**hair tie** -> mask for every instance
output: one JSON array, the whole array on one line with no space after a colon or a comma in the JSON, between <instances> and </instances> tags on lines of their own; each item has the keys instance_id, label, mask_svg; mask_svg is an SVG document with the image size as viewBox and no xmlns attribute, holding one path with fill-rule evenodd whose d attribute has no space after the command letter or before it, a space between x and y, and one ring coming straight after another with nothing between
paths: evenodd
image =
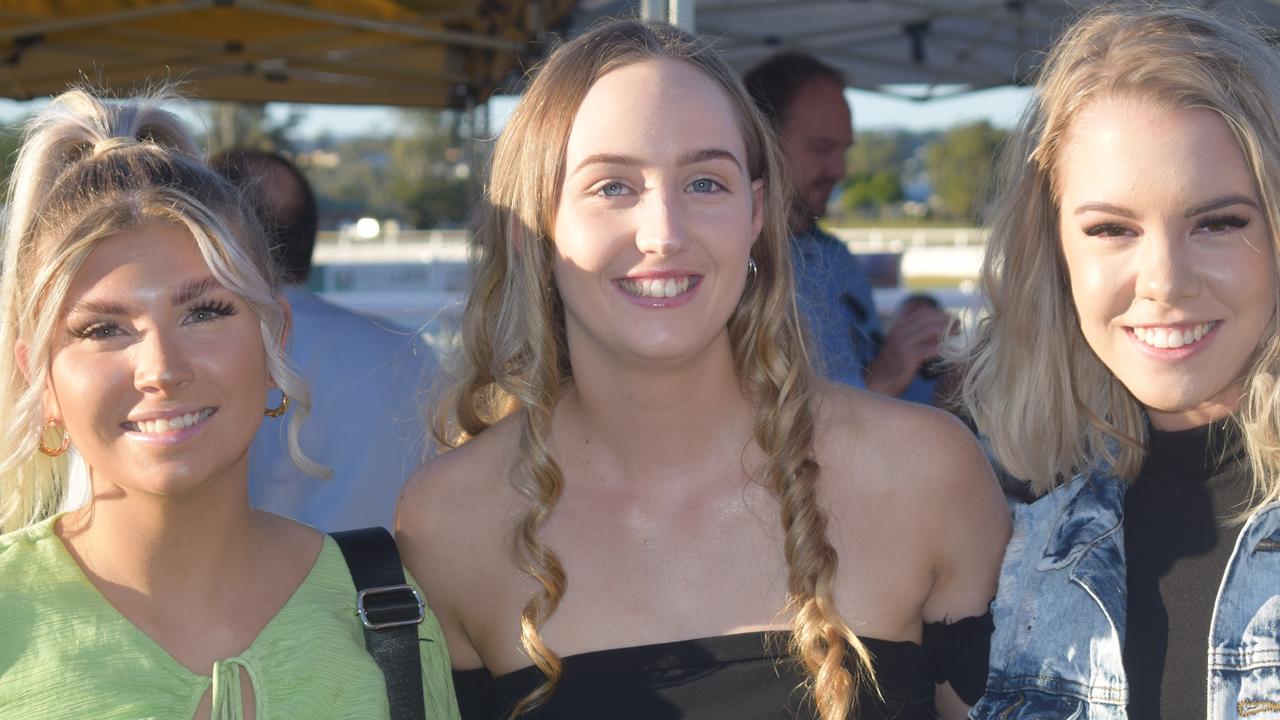
<instances>
[{"instance_id":1,"label":"hair tie","mask_svg":"<svg viewBox=\"0 0 1280 720\"><path fill-rule=\"evenodd\" d=\"M129 136L119 136L105 139L96 143L93 147L91 157L95 158L112 151L124 148L137 146L143 143L136 138Z\"/></svg>"}]
</instances>

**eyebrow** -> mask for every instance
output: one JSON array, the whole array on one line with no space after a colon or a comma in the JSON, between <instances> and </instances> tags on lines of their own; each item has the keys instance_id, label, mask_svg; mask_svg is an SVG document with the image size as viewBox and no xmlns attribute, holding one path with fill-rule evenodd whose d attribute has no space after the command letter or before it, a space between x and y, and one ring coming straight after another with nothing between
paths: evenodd
<instances>
[{"instance_id":1,"label":"eyebrow","mask_svg":"<svg viewBox=\"0 0 1280 720\"><path fill-rule=\"evenodd\" d=\"M708 148L692 151L681 155L677 160L678 165L686 165L715 160L727 160L741 169L741 162L730 152L720 148ZM618 165L632 167L643 164L640 159L630 156L602 153L589 155L577 165L573 172L577 173L585 167L595 164Z\"/></svg>"},{"instance_id":2,"label":"eyebrow","mask_svg":"<svg viewBox=\"0 0 1280 720\"><path fill-rule=\"evenodd\" d=\"M1248 206L1260 211L1258 203L1246 196L1238 194L1228 194L1189 209L1184 214L1184 218L1191 218L1201 214L1240 204ZM1136 214L1129 209L1103 202L1090 202L1082 204L1075 209L1073 214L1078 215L1091 211L1105 212L1118 215L1132 219L1136 219Z\"/></svg>"},{"instance_id":3,"label":"eyebrow","mask_svg":"<svg viewBox=\"0 0 1280 720\"><path fill-rule=\"evenodd\" d=\"M79 313L83 313L99 315L126 315L128 311L125 306L119 303L93 299L79 301L68 310L68 315Z\"/></svg>"},{"instance_id":4,"label":"eyebrow","mask_svg":"<svg viewBox=\"0 0 1280 720\"><path fill-rule=\"evenodd\" d=\"M1118 215L1132 219L1136 219L1136 214L1125 208L1107 203L1101 202L1088 202L1077 206L1072 214L1079 215L1092 211L1104 212Z\"/></svg>"},{"instance_id":5,"label":"eyebrow","mask_svg":"<svg viewBox=\"0 0 1280 720\"><path fill-rule=\"evenodd\" d=\"M1235 205L1242 204L1253 208L1260 211L1260 208L1257 202L1245 196L1237 194L1229 194L1212 200L1201 205L1192 208L1186 211L1185 217L1190 218L1208 212L1221 209Z\"/></svg>"},{"instance_id":6,"label":"eyebrow","mask_svg":"<svg viewBox=\"0 0 1280 720\"><path fill-rule=\"evenodd\" d=\"M214 289L221 287L220 283L210 275L185 282L174 291L171 297L171 303L176 306L185 304L197 298ZM100 315L120 316L129 314L129 309L122 303L95 299L91 299L79 301L71 307L67 314L84 313Z\"/></svg>"},{"instance_id":7,"label":"eyebrow","mask_svg":"<svg viewBox=\"0 0 1280 720\"><path fill-rule=\"evenodd\" d=\"M200 278L184 282L174 293L171 300L173 305L183 305L222 285L210 275Z\"/></svg>"}]
</instances>

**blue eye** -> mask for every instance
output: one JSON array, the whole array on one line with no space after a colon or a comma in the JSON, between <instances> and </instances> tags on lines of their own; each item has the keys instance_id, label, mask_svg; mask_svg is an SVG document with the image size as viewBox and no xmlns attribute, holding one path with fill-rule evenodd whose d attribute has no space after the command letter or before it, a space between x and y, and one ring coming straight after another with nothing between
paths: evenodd
<instances>
[{"instance_id":1,"label":"blue eye","mask_svg":"<svg viewBox=\"0 0 1280 720\"><path fill-rule=\"evenodd\" d=\"M98 322L76 329L72 331L74 336L81 339L100 340L108 339L116 336L120 334L120 328L115 322Z\"/></svg>"},{"instance_id":2,"label":"blue eye","mask_svg":"<svg viewBox=\"0 0 1280 720\"><path fill-rule=\"evenodd\" d=\"M230 302L219 300L199 304L189 308L187 318L190 323L207 322L222 317L230 316L236 314L236 309Z\"/></svg>"},{"instance_id":3,"label":"blue eye","mask_svg":"<svg viewBox=\"0 0 1280 720\"><path fill-rule=\"evenodd\" d=\"M598 194L608 197L614 197L622 195L627 192L626 186L621 183L615 182L611 182L606 184L599 189Z\"/></svg>"},{"instance_id":4,"label":"blue eye","mask_svg":"<svg viewBox=\"0 0 1280 720\"><path fill-rule=\"evenodd\" d=\"M721 191L725 188L715 181L708 178L700 178L693 181L689 186L690 191L696 193L713 193Z\"/></svg>"}]
</instances>

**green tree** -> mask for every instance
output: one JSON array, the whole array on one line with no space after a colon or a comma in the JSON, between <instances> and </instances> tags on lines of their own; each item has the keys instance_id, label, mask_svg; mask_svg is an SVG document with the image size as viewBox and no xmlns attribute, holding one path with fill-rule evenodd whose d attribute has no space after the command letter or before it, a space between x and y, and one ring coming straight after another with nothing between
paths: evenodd
<instances>
[{"instance_id":1,"label":"green tree","mask_svg":"<svg viewBox=\"0 0 1280 720\"><path fill-rule=\"evenodd\" d=\"M7 187L9 178L13 168L21 142L21 129L27 118L23 117L1 127L0 128L0 187Z\"/></svg>"},{"instance_id":2,"label":"green tree","mask_svg":"<svg viewBox=\"0 0 1280 720\"><path fill-rule=\"evenodd\" d=\"M864 173L847 178L840 200L844 209L849 212L875 216L879 215L884 207L900 202L903 197L900 173L895 170L883 170L878 172Z\"/></svg>"},{"instance_id":3,"label":"green tree","mask_svg":"<svg viewBox=\"0 0 1280 720\"><path fill-rule=\"evenodd\" d=\"M471 171L463 162L462 117L455 111L409 110L397 111L397 124L401 131L393 138L390 148L391 166L388 191L398 207L398 214L414 227L430 227L456 225L465 221L468 213L468 180Z\"/></svg>"},{"instance_id":4,"label":"green tree","mask_svg":"<svg viewBox=\"0 0 1280 720\"><path fill-rule=\"evenodd\" d=\"M985 200L995 153L1007 133L984 120L955 127L946 132L926 149L925 160L934 191L948 214L957 219L976 220Z\"/></svg>"},{"instance_id":5,"label":"green tree","mask_svg":"<svg viewBox=\"0 0 1280 720\"><path fill-rule=\"evenodd\" d=\"M858 133L854 144L847 153L846 165L848 177L871 176L877 173L899 170L911 152L910 138L906 132L893 130L885 131L881 130Z\"/></svg>"},{"instance_id":6,"label":"green tree","mask_svg":"<svg viewBox=\"0 0 1280 720\"><path fill-rule=\"evenodd\" d=\"M346 218L356 213L384 218L397 218L410 227L424 228L461 225L468 218L471 171L465 160L457 112L407 109L398 111L392 134L341 138L316 138L314 149L298 157L326 211Z\"/></svg>"},{"instance_id":7,"label":"green tree","mask_svg":"<svg viewBox=\"0 0 1280 720\"><path fill-rule=\"evenodd\" d=\"M240 147L269 152L291 152L294 148L291 135L304 116L303 112L295 107L282 119L273 119L267 115L264 103L211 102L207 112L208 122L208 134L206 144L210 153L214 154L236 147Z\"/></svg>"}]
</instances>

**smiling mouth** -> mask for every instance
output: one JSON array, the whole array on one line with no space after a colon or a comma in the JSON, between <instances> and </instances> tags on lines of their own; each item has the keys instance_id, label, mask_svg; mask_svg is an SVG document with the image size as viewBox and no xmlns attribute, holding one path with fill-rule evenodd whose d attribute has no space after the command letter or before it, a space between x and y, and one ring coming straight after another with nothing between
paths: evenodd
<instances>
[{"instance_id":1,"label":"smiling mouth","mask_svg":"<svg viewBox=\"0 0 1280 720\"><path fill-rule=\"evenodd\" d=\"M196 412L188 413L170 418L139 421L127 421L121 424L125 430L147 434L158 434L187 428L204 422L216 412L215 408L209 407Z\"/></svg>"},{"instance_id":2,"label":"smiling mouth","mask_svg":"<svg viewBox=\"0 0 1280 720\"><path fill-rule=\"evenodd\" d=\"M1180 328L1172 327L1132 327L1134 337L1143 343L1152 347L1162 349L1174 349L1184 347L1201 341L1216 325L1217 320L1192 326Z\"/></svg>"},{"instance_id":3,"label":"smiling mouth","mask_svg":"<svg viewBox=\"0 0 1280 720\"><path fill-rule=\"evenodd\" d=\"M698 284L700 277L691 275L680 277L644 279L628 279L624 278L617 281L618 286L627 294L635 297L658 298L674 298L687 292Z\"/></svg>"}]
</instances>

